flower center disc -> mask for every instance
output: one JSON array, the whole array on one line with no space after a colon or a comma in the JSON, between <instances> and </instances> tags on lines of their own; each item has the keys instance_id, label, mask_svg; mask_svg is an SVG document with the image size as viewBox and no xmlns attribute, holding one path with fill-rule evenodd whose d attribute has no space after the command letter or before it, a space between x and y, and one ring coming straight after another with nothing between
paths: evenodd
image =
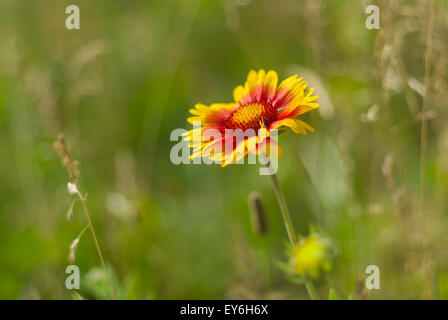
<instances>
[{"instance_id":1,"label":"flower center disc","mask_svg":"<svg viewBox=\"0 0 448 320\"><path fill-rule=\"evenodd\" d=\"M261 104L257 103L251 103L246 105L238 106L225 121L226 128L233 129L240 129L244 131L248 129L252 129L256 130L260 128L262 123L266 127L275 119L276 113L271 106L265 106Z\"/></svg>"}]
</instances>

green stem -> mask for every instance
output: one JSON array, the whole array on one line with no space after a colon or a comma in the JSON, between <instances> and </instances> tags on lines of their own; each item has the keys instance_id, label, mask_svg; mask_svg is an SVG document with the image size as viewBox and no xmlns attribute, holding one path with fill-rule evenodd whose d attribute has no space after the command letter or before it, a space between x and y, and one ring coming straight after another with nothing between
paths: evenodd
<instances>
[{"instance_id":1,"label":"green stem","mask_svg":"<svg viewBox=\"0 0 448 320\"><path fill-rule=\"evenodd\" d=\"M288 235L290 242L293 247L297 245L297 239L287 205L284 194L282 190L278 179L276 174L271 172L271 180L273 184L275 193L279 204L284 222ZM311 280L305 278L305 286L307 290L308 294L313 301L319 299L317 293Z\"/></svg>"},{"instance_id":2,"label":"green stem","mask_svg":"<svg viewBox=\"0 0 448 320\"><path fill-rule=\"evenodd\" d=\"M297 239L289 212L285 198L278 179L276 174L271 174L270 176L273 184L275 193L281 210L282 215L285 225L290 242L291 243L293 247L297 244Z\"/></svg>"},{"instance_id":3,"label":"green stem","mask_svg":"<svg viewBox=\"0 0 448 320\"><path fill-rule=\"evenodd\" d=\"M319 299L315 288L311 280L307 279L305 279L305 286L307 290L308 294L312 300L317 300Z\"/></svg>"}]
</instances>

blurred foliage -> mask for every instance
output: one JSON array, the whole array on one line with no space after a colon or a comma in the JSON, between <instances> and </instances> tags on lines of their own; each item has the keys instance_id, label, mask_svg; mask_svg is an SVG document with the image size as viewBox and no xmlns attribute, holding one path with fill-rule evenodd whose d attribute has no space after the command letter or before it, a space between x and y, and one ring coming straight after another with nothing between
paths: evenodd
<instances>
[{"instance_id":1,"label":"blurred foliage","mask_svg":"<svg viewBox=\"0 0 448 320\"><path fill-rule=\"evenodd\" d=\"M81 237L74 262L81 268L81 289L75 295L64 287L70 243L87 223L78 204L74 208L72 223L65 218L72 201L66 189L68 178L52 143L59 133L64 133L73 157L80 162L80 183L89 196L87 201L119 298L126 299L307 298L304 287L289 282L274 262L285 261L286 234L269 178L259 175L256 165L233 166L173 165L169 158L171 130L186 127L187 110L197 102L231 101L233 88L244 81L249 69L276 69L282 78L297 72L315 88L322 107L305 117L317 131L306 137L287 134L280 136L284 151L278 172L298 233L307 236L310 224L320 226L332 239L338 251L332 285L322 280L315 284L322 297L341 297L340 292L352 298L448 298L448 269L447 208L448 176L447 79L448 1L435 1L430 71L425 82L425 58L428 48L429 2L425 0L376 1L381 9L381 30L367 30L365 25L367 1L278 0L187 0L183 1L55 0L1 0L0 11L0 298L19 299L110 298L90 232ZM247 199L250 192L259 191L266 207L270 233L263 238L253 233ZM381 269L381 290L364 290L365 268L372 263ZM81 12L81 30L68 31L65 27L65 7L77 3ZM429 127L423 165L420 169L420 119L425 118ZM426 102L428 112L423 117L420 111ZM421 168L424 185L420 189Z\"/></svg>"}]
</instances>

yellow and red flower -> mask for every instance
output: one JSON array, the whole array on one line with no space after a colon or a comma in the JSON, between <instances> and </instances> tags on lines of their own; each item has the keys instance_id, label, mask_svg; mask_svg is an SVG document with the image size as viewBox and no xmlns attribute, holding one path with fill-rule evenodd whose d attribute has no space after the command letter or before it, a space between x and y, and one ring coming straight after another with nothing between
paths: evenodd
<instances>
[{"instance_id":1,"label":"yellow and red flower","mask_svg":"<svg viewBox=\"0 0 448 320\"><path fill-rule=\"evenodd\" d=\"M190 112L193 116L187 119L192 124L200 123L199 125L186 133L184 139L190 141L190 145L193 149L192 159L199 157L208 157L214 161L219 162L223 165L236 162L248 154L257 154L264 152L269 156L274 150L280 154L281 150L276 141L270 137L271 130L277 129L284 126L290 127L294 133L306 135L308 131L315 131L312 127L295 117L303 114L319 106L315 101L318 97L312 95L314 88L307 90L307 82L294 75L282 81L279 86L277 72L261 70L257 71L251 70L248 75L244 86L237 86L233 92L234 103L215 103L208 106L198 103ZM231 130L239 130L252 133L237 140ZM207 134L208 131L221 134Z\"/></svg>"}]
</instances>

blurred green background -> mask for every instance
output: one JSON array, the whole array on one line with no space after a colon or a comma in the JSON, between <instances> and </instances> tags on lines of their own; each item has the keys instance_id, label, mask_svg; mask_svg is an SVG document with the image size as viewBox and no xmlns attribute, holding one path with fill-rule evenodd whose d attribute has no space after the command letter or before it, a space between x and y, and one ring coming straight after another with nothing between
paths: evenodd
<instances>
[{"instance_id":1,"label":"blurred green background","mask_svg":"<svg viewBox=\"0 0 448 320\"><path fill-rule=\"evenodd\" d=\"M4 0L0 1L0 257L0 299L72 299L74 293L64 287L70 243L87 223L79 203L75 204L72 223L65 218L73 199L67 192L68 175L52 145L59 133L64 133L73 158L80 161L80 183L89 196L87 202L119 299L208 299L235 298L296 299L307 298L304 287L289 282L276 263L286 260L286 234L269 177L258 175L258 166L174 165L169 160L171 130L187 127L188 109L196 103L231 102L233 88L244 82L249 69L275 69L281 79L297 72L315 88L321 107L303 118L317 130L307 137L286 133L279 138L284 152L278 172L298 234L306 236L311 224L330 236L338 253L331 284L355 299L448 299L448 200L448 130L447 125L448 1L434 1L433 30L429 33L430 1L375 1L381 11L381 30L367 30L365 9L371 1L334 1L202 0L168 1ZM85 233L78 246L75 263L81 270L81 288L77 297L96 299L110 298L91 234ZM259 191L265 203L270 231L265 238L253 233L247 200L249 192ZM381 290L365 290L365 268L373 263L381 269ZM65 7L73 3L80 7L81 29L69 31L65 27ZM315 282L321 297L327 298L329 286L325 279ZM422 148L421 129L422 118L428 129Z\"/></svg>"}]
</instances>

